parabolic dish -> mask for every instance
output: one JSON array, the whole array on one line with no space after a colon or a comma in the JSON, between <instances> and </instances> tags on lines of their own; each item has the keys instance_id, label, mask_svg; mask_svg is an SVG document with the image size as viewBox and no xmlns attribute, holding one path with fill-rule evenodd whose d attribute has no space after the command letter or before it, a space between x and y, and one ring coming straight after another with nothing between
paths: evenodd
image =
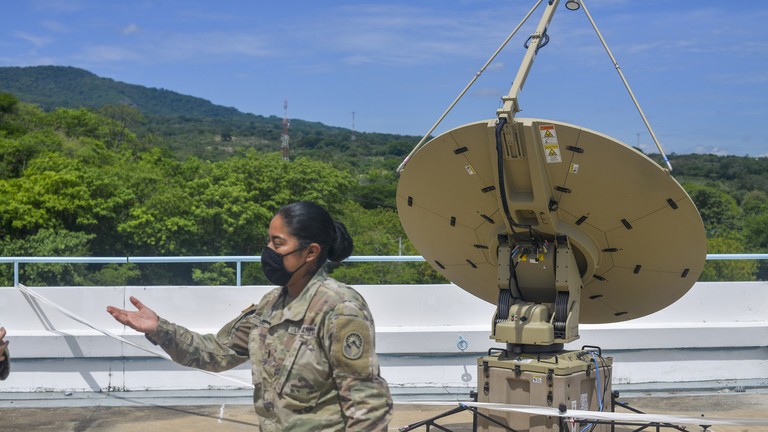
<instances>
[{"instance_id":1,"label":"parabolic dish","mask_svg":"<svg viewBox=\"0 0 768 432\"><path fill-rule=\"evenodd\" d=\"M580 323L610 323L637 318L663 309L685 295L700 275L706 259L706 238L702 220L692 200L672 176L644 154L616 140L586 128L550 120L518 118L514 120L521 129L520 137L531 150L524 156L546 158L543 130L553 125L559 158L547 158L541 184L551 185L551 190L518 195L513 188L507 188L510 204L518 209L525 208L519 201L555 200L556 204L545 217L552 220L548 232L568 235L578 263L582 281ZM497 303L499 289L497 263L498 235L509 234L499 196L496 143L490 120L461 126L434 138L412 156L401 173L397 193L398 214L406 233L422 256L442 275L466 291L493 304ZM526 182L524 177L538 174L514 169L516 165L508 165L507 174L511 180Z\"/></svg>"}]
</instances>

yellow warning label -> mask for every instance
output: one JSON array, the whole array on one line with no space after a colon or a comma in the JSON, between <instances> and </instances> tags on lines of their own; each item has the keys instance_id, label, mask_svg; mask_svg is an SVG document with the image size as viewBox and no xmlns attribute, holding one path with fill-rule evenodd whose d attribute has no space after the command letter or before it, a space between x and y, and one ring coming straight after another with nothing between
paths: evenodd
<instances>
[{"instance_id":1,"label":"yellow warning label","mask_svg":"<svg viewBox=\"0 0 768 432\"><path fill-rule=\"evenodd\" d=\"M555 125L549 124L551 125L539 125L539 130L542 143L545 153L544 153L547 163L558 163L562 162L558 140Z\"/></svg>"},{"instance_id":2,"label":"yellow warning label","mask_svg":"<svg viewBox=\"0 0 768 432\"><path fill-rule=\"evenodd\" d=\"M557 144L558 142L557 137L556 130L554 125L540 125L539 127L540 135L544 144Z\"/></svg>"},{"instance_id":3,"label":"yellow warning label","mask_svg":"<svg viewBox=\"0 0 768 432\"><path fill-rule=\"evenodd\" d=\"M551 148L547 150L546 150L545 154L547 163L558 163L562 162L562 160L559 147L555 147L557 148Z\"/></svg>"}]
</instances>

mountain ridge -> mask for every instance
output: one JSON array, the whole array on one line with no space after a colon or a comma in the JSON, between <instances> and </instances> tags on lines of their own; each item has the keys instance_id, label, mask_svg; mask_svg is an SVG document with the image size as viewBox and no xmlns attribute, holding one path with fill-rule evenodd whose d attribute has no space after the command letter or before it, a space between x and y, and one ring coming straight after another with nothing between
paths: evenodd
<instances>
[{"instance_id":1,"label":"mountain ridge","mask_svg":"<svg viewBox=\"0 0 768 432\"><path fill-rule=\"evenodd\" d=\"M215 159L228 156L234 147L249 147L264 151L280 150L283 119L273 115L267 116L241 112L235 108L217 105L205 99L182 94L171 90L126 83L99 76L87 70L70 66L13 66L0 68L0 92L8 92L23 102L33 104L46 111L52 111L59 108L98 110L106 105L130 105L146 116L136 131L164 136L161 145L182 158L192 155ZM302 155L336 161L342 159L357 166L362 158L367 159L381 157L400 159L409 152L419 137L371 132L356 132L351 129L298 119L291 119L290 130L291 156Z\"/></svg>"},{"instance_id":2,"label":"mountain ridge","mask_svg":"<svg viewBox=\"0 0 768 432\"><path fill-rule=\"evenodd\" d=\"M114 105L127 104L135 107L145 114L167 116L183 116L193 118L234 118L255 115L244 113L234 108L217 105L205 99L176 92L171 90L126 83L109 78L99 76L87 70L70 66L50 66L0 67L0 90L12 93L24 102L35 104L48 111L58 108L92 108L97 109L106 104Z\"/></svg>"}]
</instances>

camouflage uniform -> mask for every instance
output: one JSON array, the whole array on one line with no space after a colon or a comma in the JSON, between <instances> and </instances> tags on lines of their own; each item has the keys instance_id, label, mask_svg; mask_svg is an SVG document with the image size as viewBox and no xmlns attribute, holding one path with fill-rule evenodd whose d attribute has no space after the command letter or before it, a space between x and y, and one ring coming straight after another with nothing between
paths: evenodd
<instances>
[{"instance_id":1,"label":"camouflage uniform","mask_svg":"<svg viewBox=\"0 0 768 432\"><path fill-rule=\"evenodd\" d=\"M287 289L278 288L265 295L258 305L247 308L240 316L223 327L216 336L198 334L161 318L157 330L146 338L159 345L178 363L211 371L227 370L251 359L255 409L259 417L261 432L282 431L386 431L391 417L392 403L386 381L380 375L374 344L374 323L366 302L355 290L330 278L321 270L313 278L297 298L285 305Z\"/></svg>"},{"instance_id":2,"label":"camouflage uniform","mask_svg":"<svg viewBox=\"0 0 768 432\"><path fill-rule=\"evenodd\" d=\"M10 358L8 350L6 349L3 354L5 358L1 361L0 362L0 380L4 380L8 377L10 370Z\"/></svg>"}]
</instances>

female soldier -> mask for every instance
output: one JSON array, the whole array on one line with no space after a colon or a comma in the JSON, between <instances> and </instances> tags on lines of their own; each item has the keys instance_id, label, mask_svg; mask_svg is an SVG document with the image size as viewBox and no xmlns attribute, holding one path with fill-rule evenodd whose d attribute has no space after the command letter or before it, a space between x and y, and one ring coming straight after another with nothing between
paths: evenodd
<instances>
[{"instance_id":1,"label":"female soldier","mask_svg":"<svg viewBox=\"0 0 768 432\"><path fill-rule=\"evenodd\" d=\"M262 268L267 278L279 287L265 295L257 306L250 307L215 334L201 335L159 317L133 296L130 300L139 311L127 311L110 306L106 309L117 321L145 334L152 343L159 344L177 363L211 371L226 370L252 359L255 409L259 417L261 431L386 431L391 417L392 403L386 381L380 375L374 344L374 323L367 304L355 290L328 277L322 268L327 259L338 263L351 254L353 245L344 225L334 221L325 209L311 202L297 202L281 208L269 223L268 242L262 253Z\"/></svg>"}]
</instances>

